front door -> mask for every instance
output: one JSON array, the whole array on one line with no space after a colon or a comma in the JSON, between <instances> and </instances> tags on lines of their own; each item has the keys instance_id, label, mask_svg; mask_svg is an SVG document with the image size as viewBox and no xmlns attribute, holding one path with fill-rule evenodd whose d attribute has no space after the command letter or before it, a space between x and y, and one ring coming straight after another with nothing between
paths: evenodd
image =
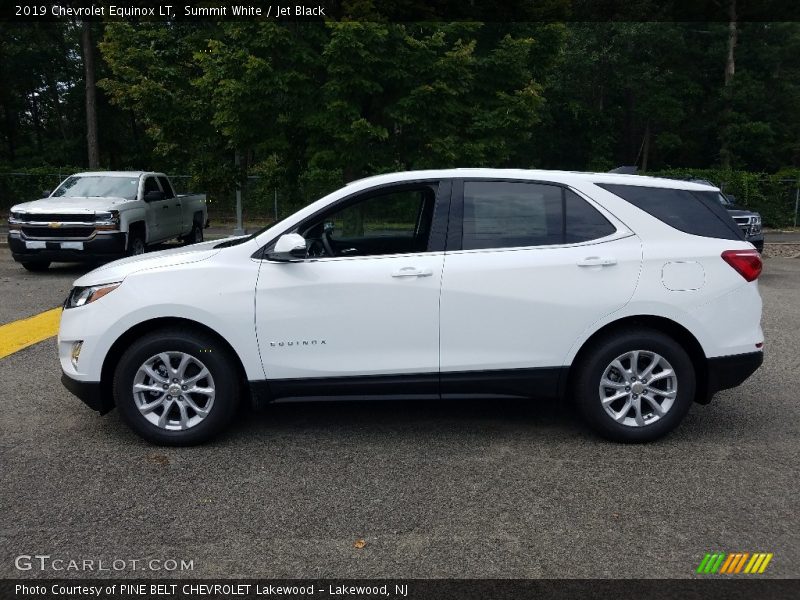
<instances>
[{"instance_id":1,"label":"front door","mask_svg":"<svg viewBox=\"0 0 800 600\"><path fill-rule=\"evenodd\" d=\"M361 391L391 392L391 385L401 384L398 394L437 397L439 360L439 296L443 263L444 228L437 226L437 219L446 219L450 183L425 181L363 192L313 216L293 230L307 238L308 257L304 261L284 263L263 260L260 268L256 301L256 327L264 370L272 388L285 396L348 395L348 382L359 382ZM295 391L281 393L281 384Z\"/></svg>"},{"instance_id":2,"label":"front door","mask_svg":"<svg viewBox=\"0 0 800 600\"><path fill-rule=\"evenodd\" d=\"M174 198L168 199L162 196L162 199L148 201L148 205L146 213L147 233L147 243L162 241L171 237L171 232L174 227L175 213L175 209L174 205L176 202ZM162 192L157 180L155 176L147 176L144 181L143 186L143 198L149 192Z\"/></svg>"}]
</instances>

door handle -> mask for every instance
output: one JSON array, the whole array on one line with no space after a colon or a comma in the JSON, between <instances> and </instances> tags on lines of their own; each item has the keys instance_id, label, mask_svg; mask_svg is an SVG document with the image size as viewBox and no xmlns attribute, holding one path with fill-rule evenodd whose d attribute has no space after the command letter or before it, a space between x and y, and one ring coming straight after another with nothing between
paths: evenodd
<instances>
[{"instance_id":1,"label":"door handle","mask_svg":"<svg viewBox=\"0 0 800 600\"><path fill-rule=\"evenodd\" d=\"M422 269L414 267L404 267L392 273L392 277L398 278L403 277L426 277L432 275L432 269Z\"/></svg>"},{"instance_id":2,"label":"door handle","mask_svg":"<svg viewBox=\"0 0 800 600\"><path fill-rule=\"evenodd\" d=\"M617 264L616 258L610 257L603 257L593 256L591 257L587 257L581 260L579 260L576 264L581 267L609 266Z\"/></svg>"},{"instance_id":3,"label":"door handle","mask_svg":"<svg viewBox=\"0 0 800 600\"><path fill-rule=\"evenodd\" d=\"M164 205L163 204L162 209L168 209L169 207L168 205Z\"/></svg>"}]
</instances>

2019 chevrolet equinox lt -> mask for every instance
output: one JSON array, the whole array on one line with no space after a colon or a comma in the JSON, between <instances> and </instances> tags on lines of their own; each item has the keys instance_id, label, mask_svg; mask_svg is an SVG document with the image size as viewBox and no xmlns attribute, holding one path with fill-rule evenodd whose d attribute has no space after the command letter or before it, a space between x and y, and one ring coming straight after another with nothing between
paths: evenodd
<instances>
[{"instance_id":1,"label":"2019 chevrolet equinox lt","mask_svg":"<svg viewBox=\"0 0 800 600\"><path fill-rule=\"evenodd\" d=\"M387 174L354 182L253 235L127 258L102 266L78 279L65 304L57 343L65 386L101 414L117 406L124 420L141 436L155 443L182 445L204 442L226 427L243 396L256 405L274 401L329 397L446 399L531 397L552 402L569 396L592 428L609 439L627 442L653 441L678 426L693 402L707 403L716 391L741 384L762 362L761 300L757 283L762 260L707 185L638 176L527 170L453 169Z\"/></svg>"}]
</instances>

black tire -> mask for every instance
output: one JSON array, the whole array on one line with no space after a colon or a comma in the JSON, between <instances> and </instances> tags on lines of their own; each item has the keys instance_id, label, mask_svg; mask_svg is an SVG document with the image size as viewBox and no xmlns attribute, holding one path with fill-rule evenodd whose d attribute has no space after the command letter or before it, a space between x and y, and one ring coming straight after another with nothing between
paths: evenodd
<instances>
[{"instance_id":1,"label":"black tire","mask_svg":"<svg viewBox=\"0 0 800 600\"><path fill-rule=\"evenodd\" d=\"M168 329L148 334L135 341L122 356L115 370L113 382L113 391L116 404L124 421L139 435L150 442L161 445L184 446L200 444L210 440L227 426L237 410L240 398L236 364L228 349L211 336L203 333L176 329ZM184 353L200 361L210 373L216 393L208 414L198 423L184 430L168 430L149 421L138 408L133 390L134 380L141 366L149 359L163 352ZM171 406L169 414L179 418L177 399ZM163 406L159 414L159 409L151 412L158 418L163 412ZM204 400L195 396L198 406ZM174 358L177 364L180 358L176 354ZM189 414L197 414L188 409Z\"/></svg>"},{"instance_id":2,"label":"black tire","mask_svg":"<svg viewBox=\"0 0 800 600\"><path fill-rule=\"evenodd\" d=\"M694 399L696 382L695 369L686 351L673 339L660 331L643 328L623 330L600 339L585 351L577 367L577 373L573 388L575 402L584 419L593 430L607 439L618 442L639 443L656 440L676 428L686 415ZM652 353L658 354L668 362L675 374L677 391L673 402L662 416L658 417L645 395L662 405L666 402L665 397L653 394L653 389L646 386L645 394L640 396L644 424L637 426L619 423L604 409L600 394L600 382L606 370L616 358L636 350L643 350L639 365L644 366L652 362ZM635 420L635 406L624 413L627 398L623 398L609 406L626 420ZM618 391L613 388L603 389L609 397L627 392L631 386L624 386ZM651 385L664 387L666 377ZM629 357L622 365L629 368L632 361ZM661 366L654 373L668 373ZM614 369L614 383L619 369ZM656 419L647 424L648 419Z\"/></svg>"},{"instance_id":3,"label":"black tire","mask_svg":"<svg viewBox=\"0 0 800 600\"><path fill-rule=\"evenodd\" d=\"M143 254L146 252L146 246L144 233L138 229L134 229L128 233L128 245L126 253L129 256L133 256Z\"/></svg>"},{"instance_id":4,"label":"black tire","mask_svg":"<svg viewBox=\"0 0 800 600\"><path fill-rule=\"evenodd\" d=\"M188 245L199 243L204 241L203 229L200 223L194 222L191 232L183 239L184 243Z\"/></svg>"},{"instance_id":5,"label":"black tire","mask_svg":"<svg viewBox=\"0 0 800 600\"><path fill-rule=\"evenodd\" d=\"M22 262L21 265L27 270L31 272L39 272L46 271L49 267L51 263L50 261L35 261L31 262Z\"/></svg>"}]
</instances>

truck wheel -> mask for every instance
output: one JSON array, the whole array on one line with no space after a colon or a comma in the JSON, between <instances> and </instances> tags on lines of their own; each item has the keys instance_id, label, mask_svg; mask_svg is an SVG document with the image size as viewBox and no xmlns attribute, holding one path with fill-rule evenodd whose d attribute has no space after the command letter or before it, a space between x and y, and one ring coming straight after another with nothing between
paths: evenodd
<instances>
[{"instance_id":1,"label":"truck wheel","mask_svg":"<svg viewBox=\"0 0 800 600\"><path fill-rule=\"evenodd\" d=\"M203 229L200 223L194 222L191 232L183 239L186 244L191 244L200 243L204 241Z\"/></svg>"},{"instance_id":2,"label":"truck wheel","mask_svg":"<svg viewBox=\"0 0 800 600\"><path fill-rule=\"evenodd\" d=\"M140 231L133 231L129 233L127 254L131 256L144 254L146 249L145 244L144 237Z\"/></svg>"},{"instance_id":3,"label":"truck wheel","mask_svg":"<svg viewBox=\"0 0 800 600\"><path fill-rule=\"evenodd\" d=\"M602 436L613 441L631 443L652 441L665 435L678 426L690 408L695 394L695 370L690 358L680 345L667 335L655 330L637 328L624 330L604 338L590 348L580 364L574 389L576 403L589 426Z\"/></svg>"},{"instance_id":4,"label":"truck wheel","mask_svg":"<svg viewBox=\"0 0 800 600\"><path fill-rule=\"evenodd\" d=\"M27 270L33 272L39 272L44 271L48 269L51 263L48 261L36 261L32 262L21 262L22 266Z\"/></svg>"},{"instance_id":5,"label":"truck wheel","mask_svg":"<svg viewBox=\"0 0 800 600\"><path fill-rule=\"evenodd\" d=\"M165 445L192 445L205 442L220 432L231 421L239 401L239 387L234 360L226 349L213 337L196 332L169 328L146 335L133 343L121 358L114 375L113 391L116 404L124 421L140 436L153 443Z\"/></svg>"}]
</instances>

